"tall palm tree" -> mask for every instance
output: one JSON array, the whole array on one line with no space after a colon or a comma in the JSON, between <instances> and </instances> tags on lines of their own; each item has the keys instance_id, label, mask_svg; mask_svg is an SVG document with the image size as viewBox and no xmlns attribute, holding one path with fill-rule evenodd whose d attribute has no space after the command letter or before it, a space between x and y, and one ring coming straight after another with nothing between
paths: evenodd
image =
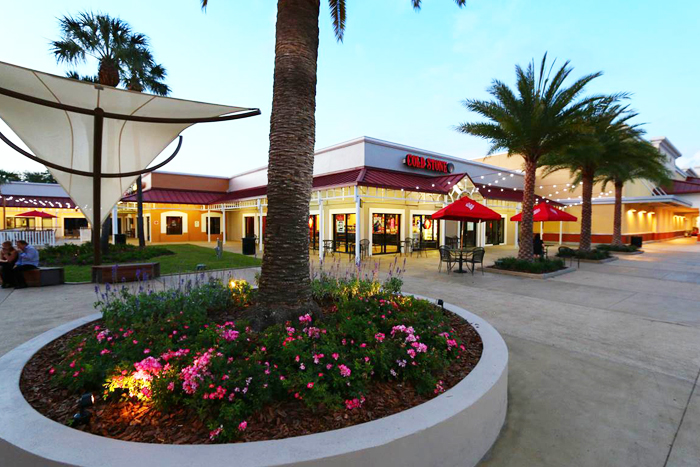
<instances>
[{"instance_id":1,"label":"tall palm tree","mask_svg":"<svg viewBox=\"0 0 700 467\"><path fill-rule=\"evenodd\" d=\"M270 136L267 197L268 201L267 225L264 240L265 248L259 285L258 304L254 317L256 327L263 327L268 324L281 322L317 308L311 297L309 270L309 242L308 227L309 205L312 185L315 138L315 119L320 0L277 0L275 60ZM346 23L346 0L328 0L336 39L342 41ZM421 0L410 0L415 10L421 7ZM467 0L454 0L459 7L463 6ZM201 8L206 8L209 0L201 0Z\"/></svg>"},{"instance_id":2,"label":"tall palm tree","mask_svg":"<svg viewBox=\"0 0 700 467\"><path fill-rule=\"evenodd\" d=\"M586 251L591 250L592 224L592 201L594 184L602 179L602 168L606 163L618 157L622 142L629 138L640 137L641 131L638 126L628 122L638 115L631 111L627 105L620 104L621 100L629 98L626 94L616 94L602 99L589 105L586 110L584 119L587 130L580 138L556 152L550 153L541 160L541 165L546 167L545 176L560 170L569 170L574 177L573 183L582 187L581 230L579 244L579 250Z\"/></svg>"},{"instance_id":3,"label":"tall palm tree","mask_svg":"<svg viewBox=\"0 0 700 467\"><path fill-rule=\"evenodd\" d=\"M491 142L490 154L500 150L507 150L509 156L518 155L523 158L525 172L518 259L533 260L533 213L536 171L541 159L548 154L558 151L580 138L584 130L583 119L584 111L590 104L599 100L599 96L581 98L581 94L588 83L600 76L601 72L586 75L567 87L563 85L573 70L567 60L551 77L555 62L548 67L546 52L537 71L533 60L525 70L516 64L516 91L499 80L494 80L488 91L494 99L490 101L468 99L463 102L466 108L486 118L488 122L463 123L456 129L461 132L481 137Z\"/></svg>"},{"instance_id":4,"label":"tall palm tree","mask_svg":"<svg viewBox=\"0 0 700 467\"><path fill-rule=\"evenodd\" d=\"M600 170L604 190L608 183L612 183L615 190L614 219L612 245L622 246L622 197L624 184L635 180L642 179L652 182L659 186L665 186L670 180L671 174L665 163L665 157L649 142L641 139L637 137L624 138L620 143L615 157L606 160Z\"/></svg>"}]
</instances>

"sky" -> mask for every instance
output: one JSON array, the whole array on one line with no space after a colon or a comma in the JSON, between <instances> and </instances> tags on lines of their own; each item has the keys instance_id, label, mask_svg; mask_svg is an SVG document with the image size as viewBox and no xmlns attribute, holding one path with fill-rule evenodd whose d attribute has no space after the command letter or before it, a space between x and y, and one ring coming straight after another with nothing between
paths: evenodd
<instances>
[{"instance_id":1,"label":"sky","mask_svg":"<svg viewBox=\"0 0 700 467\"><path fill-rule=\"evenodd\" d=\"M318 70L316 144L317 150L364 135L467 159L486 156L489 146L486 141L454 131L458 124L479 119L461 105L466 98L488 99L487 88L494 78L513 84L515 65L540 60L545 52L560 63L570 59L574 77L598 71L605 73L588 87L590 93L632 92L631 106L640 114L636 121L644 124L648 137L665 136L683 153L680 166L700 166L699 86L700 2L689 0L471 0L460 10L452 0L425 0L421 11L414 11L409 0L348 0L348 18L344 43L335 41L326 1L322 0ZM267 164L273 74L276 4L273 0L210 0L206 13L201 10L199 0L91 0L35 0L31 2L4 2L0 19L0 61L62 75L69 69L51 55L49 42L59 38L58 17L89 9L117 16L150 37L155 58L166 67L173 97L262 109L262 116L229 122L197 125L185 130L181 153L162 170L228 176ZM41 166L17 154L0 142L0 168L4 170L43 170ZM96 73L96 61L81 66L82 73ZM0 130L18 143L16 136L0 121ZM172 152L168 149L156 160L162 160Z\"/></svg>"}]
</instances>

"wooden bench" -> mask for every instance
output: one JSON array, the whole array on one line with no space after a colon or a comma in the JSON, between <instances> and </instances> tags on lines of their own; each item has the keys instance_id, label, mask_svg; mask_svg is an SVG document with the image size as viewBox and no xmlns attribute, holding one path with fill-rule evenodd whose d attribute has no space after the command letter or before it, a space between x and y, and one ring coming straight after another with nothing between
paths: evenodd
<instances>
[{"instance_id":1,"label":"wooden bench","mask_svg":"<svg viewBox=\"0 0 700 467\"><path fill-rule=\"evenodd\" d=\"M92 281L96 283L109 283L132 282L139 280L143 280L144 277L153 278L160 277L160 265L157 261L152 263L136 263L130 264L108 265L92 266Z\"/></svg>"},{"instance_id":2,"label":"wooden bench","mask_svg":"<svg viewBox=\"0 0 700 467\"><path fill-rule=\"evenodd\" d=\"M23 272L27 286L32 287L39 287L64 284L65 281L64 268L60 267L40 267L39 269L27 270Z\"/></svg>"}]
</instances>

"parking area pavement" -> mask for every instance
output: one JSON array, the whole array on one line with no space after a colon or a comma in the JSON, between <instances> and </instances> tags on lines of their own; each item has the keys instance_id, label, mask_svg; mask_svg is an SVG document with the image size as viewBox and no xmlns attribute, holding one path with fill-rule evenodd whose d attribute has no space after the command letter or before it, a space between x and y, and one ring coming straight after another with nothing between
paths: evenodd
<instances>
[{"instance_id":1,"label":"parking area pavement","mask_svg":"<svg viewBox=\"0 0 700 467\"><path fill-rule=\"evenodd\" d=\"M700 283L700 244L687 238L645 245L645 253L604 264L583 264L574 272L546 280L538 280L479 272L473 275L437 273L437 253L406 258L404 291L446 300L485 318L502 334L509 347L509 408L505 426L491 453L482 461L483 466L674 466L700 466ZM40 289L0 290L0 355L44 331L72 319L92 313L95 296L94 285L67 285ZM372 257L365 262L367 271L377 268L385 272L391 264L403 265L404 258ZM487 248L486 263L516 252L507 246ZM157 287L173 286L193 276L172 276L158 280ZM233 271L232 276L252 281L257 268ZM348 256L327 259L326 268L332 263L351 268Z\"/></svg>"}]
</instances>

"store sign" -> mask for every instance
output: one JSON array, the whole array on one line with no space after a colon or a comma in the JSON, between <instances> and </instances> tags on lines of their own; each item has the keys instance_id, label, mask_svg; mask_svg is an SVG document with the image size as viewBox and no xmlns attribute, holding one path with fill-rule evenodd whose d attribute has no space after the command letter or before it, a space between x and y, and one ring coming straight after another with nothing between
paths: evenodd
<instances>
[{"instance_id":1,"label":"store sign","mask_svg":"<svg viewBox=\"0 0 700 467\"><path fill-rule=\"evenodd\" d=\"M446 173L452 173L454 170L454 165L448 162L416 155L407 154L402 162L409 167L423 169L431 171Z\"/></svg>"},{"instance_id":2,"label":"store sign","mask_svg":"<svg viewBox=\"0 0 700 467\"><path fill-rule=\"evenodd\" d=\"M343 220L337 220L336 223L336 232L339 233L345 233L345 221Z\"/></svg>"}]
</instances>

